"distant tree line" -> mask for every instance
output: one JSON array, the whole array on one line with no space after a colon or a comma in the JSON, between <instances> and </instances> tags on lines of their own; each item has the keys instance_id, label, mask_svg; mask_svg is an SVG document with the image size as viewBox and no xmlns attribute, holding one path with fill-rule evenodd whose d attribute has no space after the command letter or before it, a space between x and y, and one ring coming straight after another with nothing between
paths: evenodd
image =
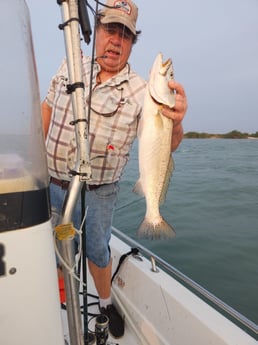
<instances>
[{"instance_id":1,"label":"distant tree line","mask_svg":"<svg viewBox=\"0 0 258 345\"><path fill-rule=\"evenodd\" d=\"M250 137L254 138L258 138L258 131L254 133L251 134L247 133L243 133L237 130L233 130L229 132L224 134L214 134L203 132L191 132L191 131L184 134L184 138L194 138L198 139L215 138L234 139L246 139Z\"/></svg>"}]
</instances>

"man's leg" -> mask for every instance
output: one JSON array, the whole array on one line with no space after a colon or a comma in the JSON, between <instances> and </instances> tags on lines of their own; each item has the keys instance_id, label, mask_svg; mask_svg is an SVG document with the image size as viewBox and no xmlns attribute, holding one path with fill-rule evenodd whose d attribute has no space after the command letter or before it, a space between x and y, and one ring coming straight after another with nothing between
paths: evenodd
<instances>
[{"instance_id":1,"label":"man's leg","mask_svg":"<svg viewBox=\"0 0 258 345\"><path fill-rule=\"evenodd\" d=\"M98 294L101 299L108 299L111 295L111 274L112 260L110 259L109 265L103 268L96 265L91 261L89 259L88 262L89 270L93 278Z\"/></svg>"},{"instance_id":2,"label":"man's leg","mask_svg":"<svg viewBox=\"0 0 258 345\"><path fill-rule=\"evenodd\" d=\"M117 196L119 188L117 183L107 185L103 185L95 190L86 193L86 204L87 208L86 225L86 244L89 270L93 278L100 300L100 312L109 318L109 330L112 335L117 338L122 336L124 333L124 321L112 303L111 296L111 282L112 260L110 256L110 252L109 243L111 235L112 219L115 206L117 200Z\"/></svg>"},{"instance_id":3,"label":"man's leg","mask_svg":"<svg viewBox=\"0 0 258 345\"><path fill-rule=\"evenodd\" d=\"M90 272L92 275L100 300L100 309L101 313L107 316L109 320L109 330L113 337L118 338L124 335L124 321L115 308L112 303L111 298L111 274L112 260L110 259L108 266L102 268L95 265L92 261L88 260L88 264Z\"/></svg>"}]
</instances>

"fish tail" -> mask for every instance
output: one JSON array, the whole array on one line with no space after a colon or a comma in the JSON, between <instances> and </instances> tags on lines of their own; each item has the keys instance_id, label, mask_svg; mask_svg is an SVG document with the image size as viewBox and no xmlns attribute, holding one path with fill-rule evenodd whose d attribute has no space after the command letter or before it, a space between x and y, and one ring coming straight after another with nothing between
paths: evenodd
<instances>
[{"instance_id":1,"label":"fish tail","mask_svg":"<svg viewBox=\"0 0 258 345\"><path fill-rule=\"evenodd\" d=\"M160 218L160 222L156 223L154 223L145 218L141 224L137 231L137 236L141 238L156 240L161 239L167 239L175 237L176 233L172 226L167 223L163 218Z\"/></svg>"}]
</instances>

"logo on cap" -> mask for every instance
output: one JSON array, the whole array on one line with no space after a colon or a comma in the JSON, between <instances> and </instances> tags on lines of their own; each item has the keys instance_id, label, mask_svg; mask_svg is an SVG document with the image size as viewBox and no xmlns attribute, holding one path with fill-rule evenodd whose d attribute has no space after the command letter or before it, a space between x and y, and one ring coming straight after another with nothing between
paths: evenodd
<instances>
[{"instance_id":1,"label":"logo on cap","mask_svg":"<svg viewBox=\"0 0 258 345\"><path fill-rule=\"evenodd\" d=\"M118 0L114 2L114 7L115 7L120 10L128 14L129 16L131 13L131 7L127 1L124 1Z\"/></svg>"}]
</instances>

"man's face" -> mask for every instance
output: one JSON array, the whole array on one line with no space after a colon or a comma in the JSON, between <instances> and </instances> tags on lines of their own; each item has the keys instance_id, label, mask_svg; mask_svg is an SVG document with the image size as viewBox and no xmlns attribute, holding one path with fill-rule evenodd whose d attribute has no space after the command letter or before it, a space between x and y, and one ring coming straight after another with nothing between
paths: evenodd
<instances>
[{"instance_id":1,"label":"man's face","mask_svg":"<svg viewBox=\"0 0 258 345\"><path fill-rule=\"evenodd\" d=\"M121 24L115 23L109 24L100 24L97 30L96 41L96 54L97 60L103 70L110 73L115 75L117 73L125 66L127 62L131 52L133 41L133 34L126 27ZM103 58L97 58L101 56Z\"/></svg>"}]
</instances>

